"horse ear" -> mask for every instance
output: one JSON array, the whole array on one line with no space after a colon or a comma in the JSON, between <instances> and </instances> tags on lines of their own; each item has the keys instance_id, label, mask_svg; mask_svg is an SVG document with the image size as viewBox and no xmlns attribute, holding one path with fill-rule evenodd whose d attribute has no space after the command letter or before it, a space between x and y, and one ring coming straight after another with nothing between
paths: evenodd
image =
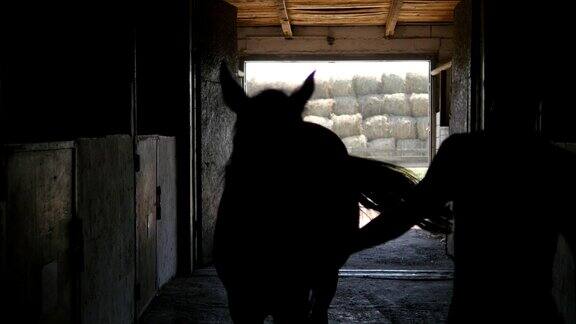
<instances>
[{"instance_id":1,"label":"horse ear","mask_svg":"<svg viewBox=\"0 0 576 324\"><path fill-rule=\"evenodd\" d=\"M302 86L292 93L290 97L294 104L300 107L303 107L313 94L314 90L314 80L315 70L307 77Z\"/></svg>"},{"instance_id":2,"label":"horse ear","mask_svg":"<svg viewBox=\"0 0 576 324\"><path fill-rule=\"evenodd\" d=\"M223 97L225 104L233 111L237 113L240 109L246 102L248 98L246 94L240 85L234 79L231 74L225 62L223 60L220 67L220 81L222 89Z\"/></svg>"}]
</instances>

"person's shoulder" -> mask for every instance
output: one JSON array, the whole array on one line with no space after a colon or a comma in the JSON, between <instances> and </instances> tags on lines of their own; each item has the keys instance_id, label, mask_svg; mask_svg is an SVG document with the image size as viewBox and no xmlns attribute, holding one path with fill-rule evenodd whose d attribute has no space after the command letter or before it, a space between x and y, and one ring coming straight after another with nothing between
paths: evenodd
<instances>
[{"instance_id":1,"label":"person's shoulder","mask_svg":"<svg viewBox=\"0 0 576 324\"><path fill-rule=\"evenodd\" d=\"M457 133L451 135L442 142L440 148L449 148L451 149L463 147L468 147L471 145L475 145L482 142L486 140L486 136L482 133Z\"/></svg>"}]
</instances>

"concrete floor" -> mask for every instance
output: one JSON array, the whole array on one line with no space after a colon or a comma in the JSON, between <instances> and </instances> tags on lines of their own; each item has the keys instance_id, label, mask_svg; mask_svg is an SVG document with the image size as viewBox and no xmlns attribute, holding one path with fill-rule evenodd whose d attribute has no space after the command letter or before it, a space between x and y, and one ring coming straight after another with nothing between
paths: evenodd
<instances>
[{"instance_id":1,"label":"concrete floor","mask_svg":"<svg viewBox=\"0 0 576 324\"><path fill-rule=\"evenodd\" d=\"M418 229L413 229L405 235L394 241L359 253L350 258L340 279L337 293L332 303L329 313L330 323L443 323L446 319L452 291L452 282L450 278L452 263L445 255L444 241ZM185 323L231 323L228 313L225 290L212 269L201 269L189 278L178 278L165 285L142 316L140 323L150 324ZM415 277L403 276L405 272L409 274L424 273ZM388 272L401 275L398 277L390 276ZM437 272L443 274L438 276L430 275Z\"/></svg>"}]
</instances>

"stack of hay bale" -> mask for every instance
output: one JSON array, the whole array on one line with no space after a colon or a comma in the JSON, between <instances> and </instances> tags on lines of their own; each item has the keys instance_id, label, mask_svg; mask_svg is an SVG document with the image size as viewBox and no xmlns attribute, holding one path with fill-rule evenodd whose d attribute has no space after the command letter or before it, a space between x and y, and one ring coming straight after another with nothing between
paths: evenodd
<instances>
[{"instance_id":1,"label":"stack of hay bale","mask_svg":"<svg viewBox=\"0 0 576 324\"><path fill-rule=\"evenodd\" d=\"M407 73L405 78L392 74L384 74L379 78L363 76L355 76L351 79L334 79L317 82L317 90L307 106L304 119L325 126L340 136L352 154L386 160L400 161L409 157L427 157L428 153L429 119L429 76Z\"/></svg>"},{"instance_id":2,"label":"stack of hay bale","mask_svg":"<svg viewBox=\"0 0 576 324\"><path fill-rule=\"evenodd\" d=\"M304 112L304 120L318 124L330 129L340 137L352 154L384 160L400 161L413 157L426 158L428 154L429 118L429 81L427 75L407 73L405 78L394 74L383 74L380 78L365 76L355 76L351 79L337 78L326 80L316 80L315 91ZM269 84L268 87L277 88L277 84ZM253 92L248 84L249 93ZM253 89L263 88L259 86Z\"/></svg>"}]
</instances>

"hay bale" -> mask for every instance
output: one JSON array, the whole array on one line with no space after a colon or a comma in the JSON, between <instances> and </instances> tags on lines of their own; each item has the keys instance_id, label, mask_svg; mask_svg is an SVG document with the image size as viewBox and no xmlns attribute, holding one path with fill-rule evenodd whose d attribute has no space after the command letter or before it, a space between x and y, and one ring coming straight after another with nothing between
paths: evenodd
<instances>
[{"instance_id":1,"label":"hay bale","mask_svg":"<svg viewBox=\"0 0 576 324\"><path fill-rule=\"evenodd\" d=\"M348 115L334 115L333 113L332 118L333 124L332 131L338 135L341 138L360 135L362 134L362 117L360 114Z\"/></svg>"},{"instance_id":2,"label":"hay bale","mask_svg":"<svg viewBox=\"0 0 576 324\"><path fill-rule=\"evenodd\" d=\"M295 83L291 83L282 81L261 81L251 80L247 82L246 88L248 96L254 96L260 93L265 90L272 89L281 91L287 94L291 93L297 89L299 85Z\"/></svg>"},{"instance_id":3,"label":"hay bale","mask_svg":"<svg viewBox=\"0 0 576 324\"><path fill-rule=\"evenodd\" d=\"M370 142L375 139L386 138L392 138L392 133L389 115L379 115L370 117L364 120L363 125L364 134Z\"/></svg>"},{"instance_id":4,"label":"hay bale","mask_svg":"<svg viewBox=\"0 0 576 324\"><path fill-rule=\"evenodd\" d=\"M374 77L354 76L352 82L355 94L359 96L374 94L380 94L382 91L382 87L381 80Z\"/></svg>"},{"instance_id":5,"label":"hay bale","mask_svg":"<svg viewBox=\"0 0 576 324\"><path fill-rule=\"evenodd\" d=\"M306 116L302 119L306 122L317 124L331 130L333 126L333 122L331 119L323 117L315 116L310 115L312 116Z\"/></svg>"},{"instance_id":6,"label":"hay bale","mask_svg":"<svg viewBox=\"0 0 576 324\"><path fill-rule=\"evenodd\" d=\"M416 117L417 127L417 131L418 139L423 140L424 140L428 139L429 135L430 127L430 121L429 117L418 117L417 119Z\"/></svg>"},{"instance_id":7,"label":"hay bale","mask_svg":"<svg viewBox=\"0 0 576 324\"><path fill-rule=\"evenodd\" d=\"M330 88L331 86L329 80L317 80L315 83L315 89L311 98L314 99L326 99L331 98L331 93Z\"/></svg>"},{"instance_id":8,"label":"hay bale","mask_svg":"<svg viewBox=\"0 0 576 324\"><path fill-rule=\"evenodd\" d=\"M247 94L252 97L269 88L269 86L265 83L259 82L255 80L249 80L246 85Z\"/></svg>"},{"instance_id":9,"label":"hay bale","mask_svg":"<svg viewBox=\"0 0 576 324\"><path fill-rule=\"evenodd\" d=\"M428 94L411 94L408 100L410 108L411 115L415 117L422 117L429 116L430 102Z\"/></svg>"},{"instance_id":10,"label":"hay bale","mask_svg":"<svg viewBox=\"0 0 576 324\"><path fill-rule=\"evenodd\" d=\"M368 142L367 145L368 149L380 151L395 150L396 146L396 140L393 138L379 138Z\"/></svg>"},{"instance_id":11,"label":"hay bale","mask_svg":"<svg viewBox=\"0 0 576 324\"><path fill-rule=\"evenodd\" d=\"M384 114L385 113L384 108L384 95L378 94L374 95L359 96L358 100L360 112L364 118L366 118Z\"/></svg>"},{"instance_id":12,"label":"hay bale","mask_svg":"<svg viewBox=\"0 0 576 324\"><path fill-rule=\"evenodd\" d=\"M388 114L399 116L410 116L410 107L409 103L405 94L401 93L396 94L390 94L384 95L383 109L383 113Z\"/></svg>"},{"instance_id":13,"label":"hay bale","mask_svg":"<svg viewBox=\"0 0 576 324\"><path fill-rule=\"evenodd\" d=\"M358 113L358 102L356 98L357 97L336 97L333 99L335 103L334 104L333 113L337 115L352 115Z\"/></svg>"},{"instance_id":14,"label":"hay bale","mask_svg":"<svg viewBox=\"0 0 576 324\"><path fill-rule=\"evenodd\" d=\"M359 136L353 136L342 138L343 143L344 143L347 148L347 149L351 149L366 148L367 146L367 140L366 136L362 135L357 135Z\"/></svg>"},{"instance_id":15,"label":"hay bale","mask_svg":"<svg viewBox=\"0 0 576 324\"><path fill-rule=\"evenodd\" d=\"M270 88L273 89L281 91L287 94L290 94L297 89L300 85L295 83L291 83L283 81L275 81L271 83L270 84Z\"/></svg>"},{"instance_id":16,"label":"hay bale","mask_svg":"<svg viewBox=\"0 0 576 324\"><path fill-rule=\"evenodd\" d=\"M352 84L352 80L340 79L331 79L329 84L332 97L351 97L355 96L355 95Z\"/></svg>"},{"instance_id":17,"label":"hay bale","mask_svg":"<svg viewBox=\"0 0 576 324\"><path fill-rule=\"evenodd\" d=\"M405 87L406 93L429 93L429 79L428 75L425 75L413 73L406 73Z\"/></svg>"},{"instance_id":18,"label":"hay bale","mask_svg":"<svg viewBox=\"0 0 576 324\"><path fill-rule=\"evenodd\" d=\"M381 77L381 81L382 85L383 93L386 94L405 93L406 88L405 87L405 80L401 77L395 74L388 74L384 73Z\"/></svg>"},{"instance_id":19,"label":"hay bale","mask_svg":"<svg viewBox=\"0 0 576 324\"><path fill-rule=\"evenodd\" d=\"M410 151L423 150L427 150L428 145L426 140L410 139L400 139L396 141L396 146L397 150L402 151Z\"/></svg>"},{"instance_id":20,"label":"hay bale","mask_svg":"<svg viewBox=\"0 0 576 324\"><path fill-rule=\"evenodd\" d=\"M333 112L334 104L334 99L317 99L315 100L309 100L305 106L304 115L309 117L310 115L315 116L330 118Z\"/></svg>"},{"instance_id":21,"label":"hay bale","mask_svg":"<svg viewBox=\"0 0 576 324\"><path fill-rule=\"evenodd\" d=\"M416 139L417 137L416 122L414 118L405 116L390 116L389 120L391 136L387 137L393 137L397 139Z\"/></svg>"}]
</instances>

